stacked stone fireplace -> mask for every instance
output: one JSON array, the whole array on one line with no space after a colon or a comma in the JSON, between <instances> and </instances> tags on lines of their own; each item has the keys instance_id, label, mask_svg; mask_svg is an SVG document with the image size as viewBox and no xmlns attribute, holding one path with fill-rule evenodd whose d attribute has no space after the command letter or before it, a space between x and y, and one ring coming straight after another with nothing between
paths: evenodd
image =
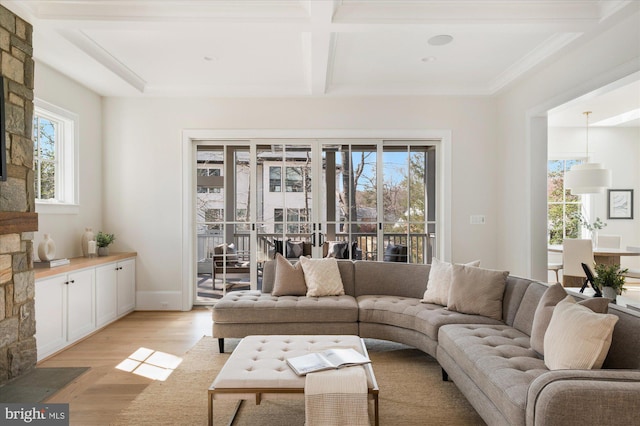
<instances>
[{"instance_id":1,"label":"stacked stone fireplace","mask_svg":"<svg viewBox=\"0 0 640 426\"><path fill-rule=\"evenodd\" d=\"M32 56L32 26L0 5L0 71L4 81L2 89L4 94L5 138L6 180L0 182L0 385L33 369L37 361L35 334L34 292L35 287L32 256L33 232L37 230L37 216L35 212L32 133L33 107L34 64Z\"/></svg>"}]
</instances>

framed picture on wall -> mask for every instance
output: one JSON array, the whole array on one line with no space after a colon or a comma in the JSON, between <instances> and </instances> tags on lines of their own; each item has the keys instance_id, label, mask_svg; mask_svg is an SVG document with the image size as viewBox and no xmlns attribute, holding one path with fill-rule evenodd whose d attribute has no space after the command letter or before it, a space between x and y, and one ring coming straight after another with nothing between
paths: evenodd
<instances>
[{"instance_id":1,"label":"framed picture on wall","mask_svg":"<svg viewBox=\"0 0 640 426\"><path fill-rule=\"evenodd\" d=\"M608 219L633 219L633 189L608 189Z\"/></svg>"}]
</instances>

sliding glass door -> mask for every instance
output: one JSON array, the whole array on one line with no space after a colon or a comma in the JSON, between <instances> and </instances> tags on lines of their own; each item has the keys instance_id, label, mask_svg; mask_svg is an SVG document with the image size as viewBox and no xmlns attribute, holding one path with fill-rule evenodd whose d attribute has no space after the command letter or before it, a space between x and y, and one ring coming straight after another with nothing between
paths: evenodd
<instances>
[{"instance_id":1,"label":"sliding glass door","mask_svg":"<svg viewBox=\"0 0 640 426\"><path fill-rule=\"evenodd\" d=\"M263 263L280 253L294 263L300 256L331 257L357 260L429 263L434 253L436 234L436 146L428 141L348 140L263 140L242 141L204 141L196 147L196 229L198 265L196 303L207 303L219 298L228 291L261 287Z\"/></svg>"}]
</instances>

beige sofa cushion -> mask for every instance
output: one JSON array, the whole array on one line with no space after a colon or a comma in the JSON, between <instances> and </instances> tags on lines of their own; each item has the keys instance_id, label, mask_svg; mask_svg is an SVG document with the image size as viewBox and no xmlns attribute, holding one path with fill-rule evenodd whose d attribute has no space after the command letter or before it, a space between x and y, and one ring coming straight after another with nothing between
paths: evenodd
<instances>
[{"instance_id":1,"label":"beige sofa cushion","mask_svg":"<svg viewBox=\"0 0 640 426\"><path fill-rule=\"evenodd\" d=\"M281 296L285 295L300 296L306 295L307 289L303 270L300 263L293 265L279 253L276 253L276 266L274 286L272 293L275 296Z\"/></svg>"},{"instance_id":2,"label":"beige sofa cushion","mask_svg":"<svg viewBox=\"0 0 640 426\"><path fill-rule=\"evenodd\" d=\"M277 297L270 294L262 293L258 290L232 291L217 302L213 311L213 323L228 324L235 324L290 323L295 328L296 323L355 323L358 319L358 307L355 298L348 295L320 297L292 296L281 296ZM256 334L256 329L252 329L252 334Z\"/></svg>"},{"instance_id":3,"label":"beige sofa cushion","mask_svg":"<svg viewBox=\"0 0 640 426\"><path fill-rule=\"evenodd\" d=\"M299 261L304 272L304 276L307 286L307 291L306 295L309 297L332 296L344 295L345 293L337 261L335 258L312 259L301 256Z\"/></svg>"},{"instance_id":4,"label":"beige sofa cushion","mask_svg":"<svg viewBox=\"0 0 640 426\"><path fill-rule=\"evenodd\" d=\"M422 303L432 303L444 306L448 306L448 300L451 282L452 280L452 264L447 262L442 261L434 257L432 260L431 267L427 284L427 288L422 299ZM466 264L470 266L479 266L481 261L476 261Z\"/></svg>"},{"instance_id":5,"label":"beige sofa cushion","mask_svg":"<svg viewBox=\"0 0 640 426\"><path fill-rule=\"evenodd\" d=\"M575 300L570 296L568 296L556 305L544 338L545 356L545 364L550 370L565 369L597 369L601 368L610 347L614 327L618 320L617 315L595 313L588 308L575 303Z\"/></svg>"},{"instance_id":6,"label":"beige sofa cushion","mask_svg":"<svg viewBox=\"0 0 640 426\"><path fill-rule=\"evenodd\" d=\"M544 356L544 337L553 313L555 306L561 301L567 297L567 293L562 284L558 283L549 287L542 296L535 311L532 325L530 342L533 350ZM589 307L593 311L597 313L607 313L609 301L604 298L591 298L579 302L579 304Z\"/></svg>"},{"instance_id":7,"label":"beige sofa cushion","mask_svg":"<svg viewBox=\"0 0 640 426\"><path fill-rule=\"evenodd\" d=\"M448 309L463 313L472 314L477 314L498 320L502 320L502 305L504 290L509 271L497 271L471 266L454 264L452 267L452 279L447 307Z\"/></svg>"}]
</instances>

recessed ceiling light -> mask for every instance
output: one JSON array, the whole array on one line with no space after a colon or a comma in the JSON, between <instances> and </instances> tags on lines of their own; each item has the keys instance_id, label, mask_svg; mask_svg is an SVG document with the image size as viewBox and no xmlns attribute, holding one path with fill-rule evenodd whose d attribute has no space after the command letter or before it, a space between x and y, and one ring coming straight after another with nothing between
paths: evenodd
<instances>
[{"instance_id":1,"label":"recessed ceiling light","mask_svg":"<svg viewBox=\"0 0 640 426\"><path fill-rule=\"evenodd\" d=\"M429 57L425 57L421 58L421 61L424 62L432 62L436 61L437 58L434 56L427 56Z\"/></svg>"},{"instance_id":2,"label":"recessed ceiling light","mask_svg":"<svg viewBox=\"0 0 640 426\"><path fill-rule=\"evenodd\" d=\"M433 46L440 46L448 44L452 42L454 38L450 35L445 35L447 34L443 35L437 35L432 37L428 39L428 44L432 45Z\"/></svg>"},{"instance_id":3,"label":"recessed ceiling light","mask_svg":"<svg viewBox=\"0 0 640 426\"><path fill-rule=\"evenodd\" d=\"M203 60L204 59L206 61L217 61L218 59L217 57L213 56L204 56Z\"/></svg>"}]
</instances>

